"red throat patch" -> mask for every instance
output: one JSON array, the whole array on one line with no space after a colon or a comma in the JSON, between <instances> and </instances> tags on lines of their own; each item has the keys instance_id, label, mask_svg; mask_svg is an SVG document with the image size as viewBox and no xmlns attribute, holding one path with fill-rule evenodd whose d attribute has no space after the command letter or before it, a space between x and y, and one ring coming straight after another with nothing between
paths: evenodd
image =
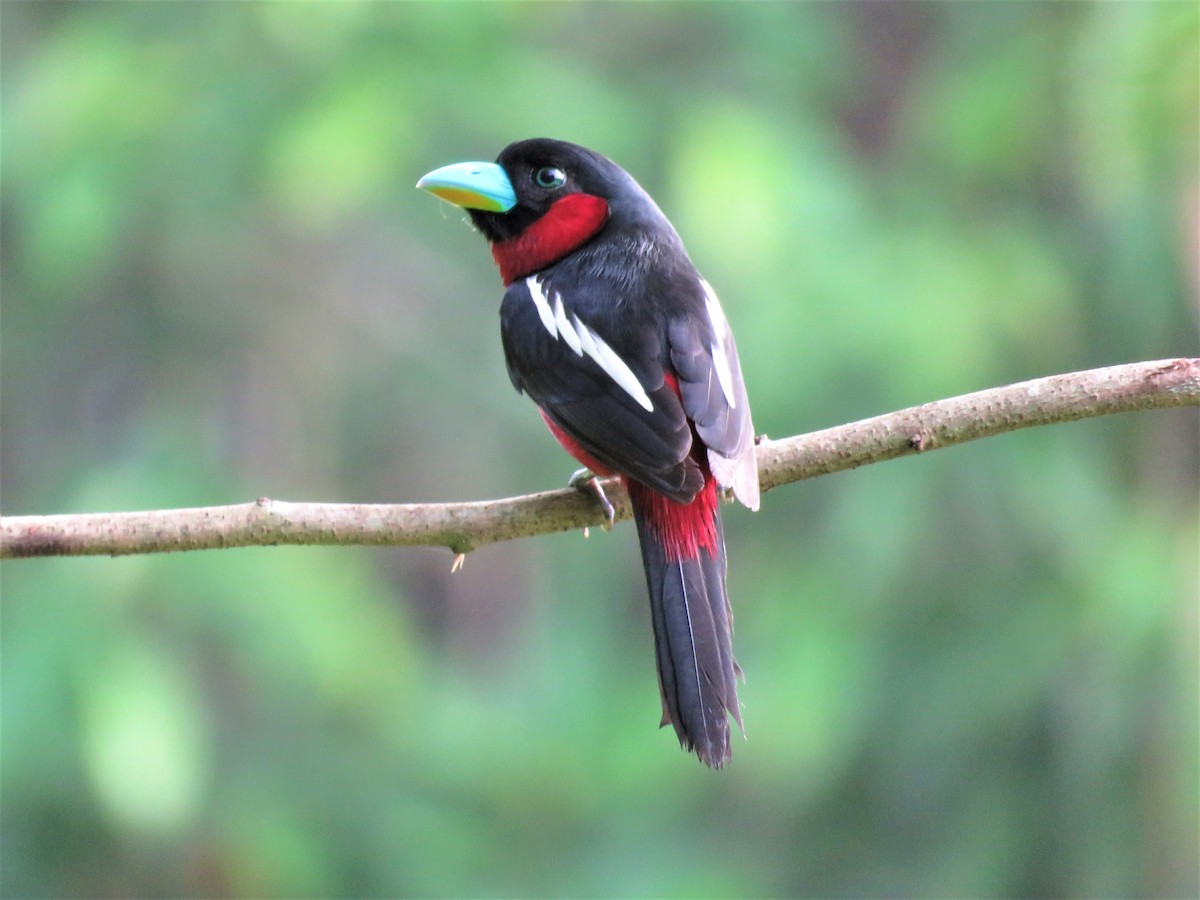
<instances>
[{"instance_id":1,"label":"red throat patch","mask_svg":"<svg viewBox=\"0 0 1200 900\"><path fill-rule=\"evenodd\" d=\"M516 237L492 244L491 250L505 286L568 255L597 233L607 221L608 205L604 199L590 194L574 193L560 198L537 220Z\"/></svg>"}]
</instances>

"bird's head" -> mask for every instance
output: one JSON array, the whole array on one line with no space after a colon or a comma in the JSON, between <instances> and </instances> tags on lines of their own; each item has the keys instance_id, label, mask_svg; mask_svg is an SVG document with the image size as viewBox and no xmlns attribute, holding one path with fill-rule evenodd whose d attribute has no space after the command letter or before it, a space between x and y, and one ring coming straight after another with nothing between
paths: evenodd
<instances>
[{"instance_id":1,"label":"bird's head","mask_svg":"<svg viewBox=\"0 0 1200 900\"><path fill-rule=\"evenodd\" d=\"M659 209L633 178L609 159L580 145L537 137L511 144L502 151L495 163L473 162L452 164L430 172L420 179L416 186L468 211L474 224L489 241L506 283L547 266L579 248L604 229L652 228L672 230Z\"/></svg>"}]
</instances>

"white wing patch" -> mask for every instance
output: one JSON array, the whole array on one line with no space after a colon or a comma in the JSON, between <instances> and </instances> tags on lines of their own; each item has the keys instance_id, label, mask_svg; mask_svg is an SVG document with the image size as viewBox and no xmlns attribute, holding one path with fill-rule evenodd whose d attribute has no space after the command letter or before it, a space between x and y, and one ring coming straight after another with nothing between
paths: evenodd
<instances>
[{"instance_id":1,"label":"white wing patch","mask_svg":"<svg viewBox=\"0 0 1200 900\"><path fill-rule=\"evenodd\" d=\"M575 325L567 320L565 311L560 295L555 294L555 304L554 309L556 325L560 336L577 355L582 355L582 342ZM579 323L576 317L573 322Z\"/></svg>"},{"instance_id":2,"label":"white wing patch","mask_svg":"<svg viewBox=\"0 0 1200 900\"><path fill-rule=\"evenodd\" d=\"M628 366L601 337L580 323L581 333L588 333L593 344L593 352L589 354L600 366L608 374L636 401L647 411L653 411L653 404L636 376Z\"/></svg>"},{"instance_id":3,"label":"white wing patch","mask_svg":"<svg viewBox=\"0 0 1200 900\"><path fill-rule=\"evenodd\" d=\"M526 278L526 283L543 324L549 332L552 337L557 337L555 318L539 282L533 277Z\"/></svg>"},{"instance_id":4,"label":"white wing patch","mask_svg":"<svg viewBox=\"0 0 1200 900\"><path fill-rule=\"evenodd\" d=\"M711 347L714 368L722 391L730 408L736 408L736 402L732 375L726 345L726 336L729 332L729 327L715 292L703 277L700 281L705 294L707 310L716 342Z\"/></svg>"},{"instance_id":5,"label":"white wing patch","mask_svg":"<svg viewBox=\"0 0 1200 900\"><path fill-rule=\"evenodd\" d=\"M619 386L647 411L653 411L653 404L637 377L629 367L607 343L573 314L568 318L561 296L551 289L549 298L536 276L528 276L525 281L542 323L553 338L563 340L577 356L589 356Z\"/></svg>"}]
</instances>

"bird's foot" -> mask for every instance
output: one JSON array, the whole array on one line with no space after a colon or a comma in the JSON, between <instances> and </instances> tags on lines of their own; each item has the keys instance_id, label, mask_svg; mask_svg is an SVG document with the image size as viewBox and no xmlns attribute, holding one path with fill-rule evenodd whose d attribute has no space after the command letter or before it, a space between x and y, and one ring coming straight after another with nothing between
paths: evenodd
<instances>
[{"instance_id":1,"label":"bird's foot","mask_svg":"<svg viewBox=\"0 0 1200 900\"><path fill-rule=\"evenodd\" d=\"M569 480L568 485L578 490L590 493L597 499L605 515L606 520L602 527L604 531L611 531L615 518L615 510L605 493L599 477L588 469L584 468L576 471Z\"/></svg>"}]
</instances>

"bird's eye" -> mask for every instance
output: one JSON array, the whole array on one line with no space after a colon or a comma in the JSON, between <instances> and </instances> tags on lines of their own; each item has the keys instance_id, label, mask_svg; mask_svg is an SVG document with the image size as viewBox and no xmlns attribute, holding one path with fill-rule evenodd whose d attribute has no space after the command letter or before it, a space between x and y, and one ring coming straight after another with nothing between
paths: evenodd
<instances>
[{"instance_id":1,"label":"bird's eye","mask_svg":"<svg viewBox=\"0 0 1200 900\"><path fill-rule=\"evenodd\" d=\"M533 181L539 187L548 190L554 190L561 187L566 183L567 179L566 173L560 168L552 166L545 166L536 170L533 174Z\"/></svg>"}]
</instances>

